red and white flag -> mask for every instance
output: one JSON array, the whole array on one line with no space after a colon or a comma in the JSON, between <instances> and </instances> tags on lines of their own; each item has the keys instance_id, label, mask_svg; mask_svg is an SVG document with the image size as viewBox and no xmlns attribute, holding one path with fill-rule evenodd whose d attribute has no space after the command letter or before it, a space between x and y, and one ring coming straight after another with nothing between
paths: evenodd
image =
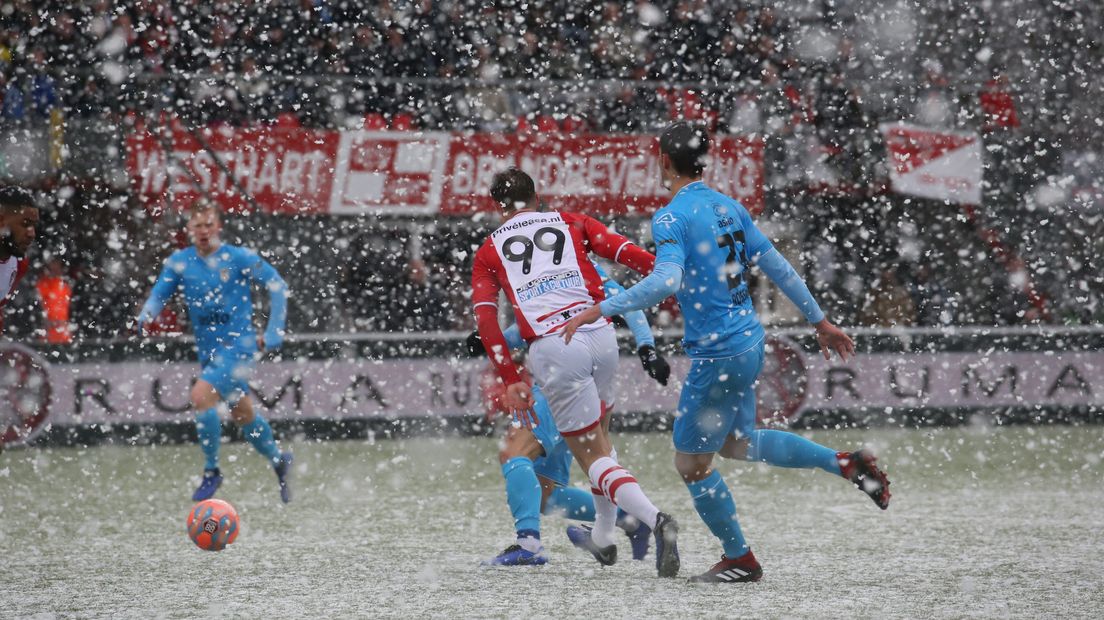
<instances>
[{"instance_id":1,"label":"red and white flag","mask_svg":"<svg viewBox=\"0 0 1104 620\"><path fill-rule=\"evenodd\" d=\"M981 141L977 133L934 129L901 123L880 125L887 148L892 189L898 193L962 204L981 204L983 167Z\"/></svg>"}]
</instances>

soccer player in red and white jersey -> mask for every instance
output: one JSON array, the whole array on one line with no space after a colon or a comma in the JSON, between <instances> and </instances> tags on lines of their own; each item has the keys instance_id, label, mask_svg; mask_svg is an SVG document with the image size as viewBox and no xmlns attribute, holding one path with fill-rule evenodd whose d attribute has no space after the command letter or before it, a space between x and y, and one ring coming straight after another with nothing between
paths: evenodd
<instances>
[{"instance_id":1,"label":"soccer player in red and white jersey","mask_svg":"<svg viewBox=\"0 0 1104 620\"><path fill-rule=\"evenodd\" d=\"M606 566L616 561L615 524L618 506L652 529L655 537L657 574L672 578L678 574L677 523L648 499L633 476L618 464L608 433L602 423L603 411L613 406L613 383L619 352L613 328L607 320L592 324L566 344L558 331L575 315L603 301L602 281L587 256L589 251L647 275L653 268L655 257L586 215L540 210L533 179L514 166L494 175L490 195L501 206L503 221L475 254L472 277L474 310L483 345L506 388L502 400L504 407L528 426L534 424L532 392L513 361L499 325L497 305L500 291L504 291L512 306L523 338L529 343L529 367L548 402L558 430L592 483L595 500L596 518L589 550Z\"/></svg>"},{"instance_id":2,"label":"soccer player in red and white jersey","mask_svg":"<svg viewBox=\"0 0 1104 620\"><path fill-rule=\"evenodd\" d=\"M36 229L39 219L39 212L31 193L23 189L15 187L0 188L0 308L5 307L19 282L28 270L29 260L25 255L36 238ZM3 327L2 317L0 317L0 334Z\"/></svg>"}]
</instances>

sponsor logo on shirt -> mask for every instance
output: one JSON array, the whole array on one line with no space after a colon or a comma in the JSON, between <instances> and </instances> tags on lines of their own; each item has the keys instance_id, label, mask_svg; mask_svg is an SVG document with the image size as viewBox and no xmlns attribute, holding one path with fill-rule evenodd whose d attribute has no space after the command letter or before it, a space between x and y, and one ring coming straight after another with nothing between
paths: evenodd
<instances>
[{"instance_id":1,"label":"sponsor logo on shirt","mask_svg":"<svg viewBox=\"0 0 1104 620\"><path fill-rule=\"evenodd\" d=\"M568 288L581 287L583 283L582 274L577 271L569 271L558 274L546 276L532 280L521 287L515 288L516 298L520 303L543 295L553 291Z\"/></svg>"},{"instance_id":2,"label":"sponsor logo on shirt","mask_svg":"<svg viewBox=\"0 0 1104 620\"><path fill-rule=\"evenodd\" d=\"M200 325L207 326L228 325L231 320L230 314L225 312L218 311L214 311L200 314L197 314L195 322Z\"/></svg>"},{"instance_id":3,"label":"sponsor logo on shirt","mask_svg":"<svg viewBox=\"0 0 1104 620\"><path fill-rule=\"evenodd\" d=\"M714 204L712 207L714 213L717 218L717 224L720 229L726 228L735 224L735 220L732 216L728 215L728 209L726 206L719 204Z\"/></svg>"},{"instance_id":4,"label":"sponsor logo on shirt","mask_svg":"<svg viewBox=\"0 0 1104 620\"><path fill-rule=\"evenodd\" d=\"M502 225L492 233L492 237L497 237L503 234L531 226L542 224L556 224L564 222L558 213L550 214L537 214L533 217L526 217L515 220Z\"/></svg>"},{"instance_id":5,"label":"sponsor logo on shirt","mask_svg":"<svg viewBox=\"0 0 1104 620\"><path fill-rule=\"evenodd\" d=\"M669 226L675 223L676 219L673 213L667 212L655 219L655 224L661 224Z\"/></svg>"}]
</instances>

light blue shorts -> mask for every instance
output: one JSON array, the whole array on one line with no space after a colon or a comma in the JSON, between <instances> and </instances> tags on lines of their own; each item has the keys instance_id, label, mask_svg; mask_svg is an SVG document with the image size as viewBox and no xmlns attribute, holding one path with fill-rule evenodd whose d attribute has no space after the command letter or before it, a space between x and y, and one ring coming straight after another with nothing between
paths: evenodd
<instances>
[{"instance_id":1,"label":"light blue shorts","mask_svg":"<svg viewBox=\"0 0 1104 620\"><path fill-rule=\"evenodd\" d=\"M756 401L754 384L762 367L764 355L764 344L761 339L753 348L741 354L729 358L693 360L682 390L673 429L674 446L678 452L696 454L718 452L730 435L737 433L741 436L746 436L756 429Z\"/></svg>"},{"instance_id":2,"label":"light blue shorts","mask_svg":"<svg viewBox=\"0 0 1104 620\"><path fill-rule=\"evenodd\" d=\"M200 379L212 385L223 400L232 405L236 404L240 399L249 394L249 383L255 364L254 355L252 351L241 349L223 349L207 356L205 361L201 361L201 369Z\"/></svg>"}]
</instances>

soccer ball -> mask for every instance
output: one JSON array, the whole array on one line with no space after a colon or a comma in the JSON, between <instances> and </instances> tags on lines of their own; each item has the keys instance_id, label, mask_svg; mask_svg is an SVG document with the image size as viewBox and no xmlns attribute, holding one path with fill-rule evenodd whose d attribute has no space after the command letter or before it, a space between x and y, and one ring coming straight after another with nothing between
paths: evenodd
<instances>
[{"instance_id":1,"label":"soccer ball","mask_svg":"<svg viewBox=\"0 0 1104 620\"><path fill-rule=\"evenodd\" d=\"M220 551L236 539L240 526L239 516L233 506L225 501L217 499L209 499L197 503L190 511L187 518L187 529L189 537L199 548L210 551Z\"/></svg>"}]
</instances>

